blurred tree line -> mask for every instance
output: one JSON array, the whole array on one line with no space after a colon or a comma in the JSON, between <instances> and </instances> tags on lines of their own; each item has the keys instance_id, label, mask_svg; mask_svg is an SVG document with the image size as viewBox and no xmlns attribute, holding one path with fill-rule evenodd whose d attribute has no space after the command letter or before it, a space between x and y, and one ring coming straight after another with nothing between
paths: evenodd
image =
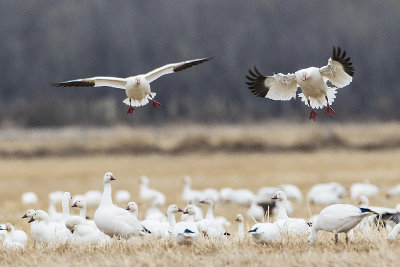
<instances>
[{"instance_id":1,"label":"blurred tree line","mask_svg":"<svg viewBox=\"0 0 400 267\"><path fill-rule=\"evenodd\" d=\"M0 2L0 126L24 127L78 125L150 124L189 121L208 123L256 121L272 119L288 119L307 122L309 111L300 100L286 102L258 99L250 94L245 83L245 74L254 64L265 74L293 72L300 68L326 65L333 45L341 45L352 58L356 73L352 84L338 92L333 108L337 111L334 120L399 120L400 88L399 62L400 56L400 0L337 1L297 0L284 1L168 0L137 1L79 0L6 0ZM153 110L150 105L137 109L132 117L125 115L127 106L121 102L125 97L123 91L111 88L54 88L49 83L95 76L110 76L125 77L147 72L164 64L208 56L215 57L212 61L178 73L165 76L152 83L152 88L157 94L157 100L163 104L161 109ZM318 121L328 120L320 109Z\"/></svg>"}]
</instances>

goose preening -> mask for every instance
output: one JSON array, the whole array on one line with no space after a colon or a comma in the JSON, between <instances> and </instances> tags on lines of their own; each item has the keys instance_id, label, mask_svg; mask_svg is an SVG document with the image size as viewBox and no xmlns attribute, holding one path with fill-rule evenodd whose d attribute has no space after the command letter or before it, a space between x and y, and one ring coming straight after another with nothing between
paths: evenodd
<instances>
[{"instance_id":1,"label":"goose preening","mask_svg":"<svg viewBox=\"0 0 400 267\"><path fill-rule=\"evenodd\" d=\"M281 73L276 73L271 76L265 76L259 72L254 65L254 71L249 70L250 75L245 77L248 79L247 84L251 92L258 97L268 98L274 100L289 100L296 97L296 93L299 86L302 92L299 95L302 99L311 109L309 118L315 121L317 114L314 109L327 106L325 113L331 116L336 112L330 107L335 98L336 90L350 84L354 75L354 69L350 57L346 57L346 52L342 51L340 47L337 48L333 47L333 52L332 57L328 59L328 64L322 68L312 67L299 70L294 73L289 73L285 75ZM325 83L329 80L335 87L330 87Z\"/></svg>"},{"instance_id":2,"label":"goose preening","mask_svg":"<svg viewBox=\"0 0 400 267\"><path fill-rule=\"evenodd\" d=\"M176 63L168 64L153 70L147 73L129 77L128 78L106 77L100 77L100 76L89 78L72 80L59 83L52 84L57 87L96 87L105 86L117 88L125 90L127 98L123 102L129 106L127 113L129 114L133 114L134 108L145 105L151 100L154 108L158 108L162 105L153 99L157 93L151 92L150 83L162 76L166 74L177 72L208 61L212 58L202 58Z\"/></svg>"},{"instance_id":3,"label":"goose preening","mask_svg":"<svg viewBox=\"0 0 400 267\"><path fill-rule=\"evenodd\" d=\"M103 183L104 189L102 198L101 202L94 215L94 220L97 227L103 232L111 237L116 236L125 237L129 237L137 235L143 235L143 228L134 216L127 210L113 205L112 198L112 193L111 182L115 179L111 172L107 172L103 178Z\"/></svg>"},{"instance_id":4,"label":"goose preening","mask_svg":"<svg viewBox=\"0 0 400 267\"><path fill-rule=\"evenodd\" d=\"M307 241L311 244L315 243L317 239L317 231L322 230L334 233L335 235L335 244L338 240L338 233L345 233L346 237L346 245L348 242L348 232L354 228L358 224L367 216L374 214L370 209L366 208L360 208L352 205L346 204L335 204L327 207L322 210L317 218L314 222L311 228L311 233Z\"/></svg>"},{"instance_id":5,"label":"goose preening","mask_svg":"<svg viewBox=\"0 0 400 267\"><path fill-rule=\"evenodd\" d=\"M5 223L7 224L0 225L0 242L2 242L3 246L7 248L11 248L14 249L19 248L23 248L26 246L27 242L27 236L25 232L21 230L15 230L14 226L9 223Z\"/></svg>"}]
</instances>

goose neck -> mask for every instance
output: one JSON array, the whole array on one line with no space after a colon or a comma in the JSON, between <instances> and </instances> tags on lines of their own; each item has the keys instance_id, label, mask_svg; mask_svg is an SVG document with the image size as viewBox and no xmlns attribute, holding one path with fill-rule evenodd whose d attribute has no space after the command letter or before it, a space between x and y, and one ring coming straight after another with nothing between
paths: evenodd
<instances>
[{"instance_id":1,"label":"goose neck","mask_svg":"<svg viewBox=\"0 0 400 267\"><path fill-rule=\"evenodd\" d=\"M283 201L279 201L278 204L278 211L277 220L288 219L288 216L286 210L286 202L284 199Z\"/></svg>"},{"instance_id":2,"label":"goose neck","mask_svg":"<svg viewBox=\"0 0 400 267\"><path fill-rule=\"evenodd\" d=\"M101 206L113 205L112 198L112 192L111 183L104 183L104 189L100 205Z\"/></svg>"}]
</instances>

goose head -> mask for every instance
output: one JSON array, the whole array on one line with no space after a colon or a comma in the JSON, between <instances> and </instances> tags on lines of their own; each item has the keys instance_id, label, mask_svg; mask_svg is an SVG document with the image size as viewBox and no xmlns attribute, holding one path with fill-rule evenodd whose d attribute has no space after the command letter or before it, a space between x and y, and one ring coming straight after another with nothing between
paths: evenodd
<instances>
[{"instance_id":1,"label":"goose head","mask_svg":"<svg viewBox=\"0 0 400 267\"><path fill-rule=\"evenodd\" d=\"M358 205L363 206L367 206L369 205L369 201L367 196L363 195L362 194L359 198L359 200Z\"/></svg>"},{"instance_id":2,"label":"goose head","mask_svg":"<svg viewBox=\"0 0 400 267\"><path fill-rule=\"evenodd\" d=\"M136 84L139 85L142 83L141 78L140 77L136 77L135 80Z\"/></svg>"},{"instance_id":3,"label":"goose head","mask_svg":"<svg viewBox=\"0 0 400 267\"><path fill-rule=\"evenodd\" d=\"M35 211L36 210L31 209L27 210L27 212L21 217L24 218L32 217Z\"/></svg>"},{"instance_id":4,"label":"goose head","mask_svg":"<svg viewBox=\"0 0 400 267\"><path fill-rule=\"evenodd\" d=\"M77 199L73 204L71 207L76 207L82 209L80 208L84 208L86 207L86 203L85 199L81 198L83 199Z\"/></svg>"},{"instance_id":5,"label":"goose head","mask_svg":"<svg viewBox=\"0 0 400 267\"><path fill-rule=\"evenodd\" d=\"M138 207L136 202L129 202L126 208L126 210L131 211L129 212L134 213L138 211Z\"/></svg>"},{"instance_id":6,"label":"goose head","mask_svg":"<svg viewBox=\"0 0 400 267\"><path fill-rule=\"evenodd\" d=\"M196 211L193 206L190 206L186 208L183 212L183 214L195 215L196 213Z\"/></svg>"},{"instance_id":7,"label":"goose head","mask_svg":"<svg viewBox=\"0 0 400 267\"><path fill-rule=\"evenodd\" d=\"M103 178L103 183L111 183L111 181L116 180L111 172L107 172L107 174L106 172Z\"/></svg>"},{"instance_id":8,"label":"goose head","mask_svg":"<svg viewBox=\"0 0 400 267\"><path fill-rule=\"evenodd\" d=\"M141 184L144 185L148 185L149 184L149 180L147 176L141 176Z\"/></svg>"},{"instance_id":9,"label":"goose head","mask_svg":"<svg viewBox=\"0 0 400 267\"><path fill-rule=\"evenodd\" d=\"M274 200L278 200L276 201L282 202L287 201L287 199L285 193L282 191L277 191L273 197L270 199Z\"/></svg>"},{"instance_id":10,"label":"goose head","mask_svg":"<svg viewBox=\"0 0 400 267\"><path fill-rule=\"evenodd\" d=\"M190 176L185 176L184 179L184 183L187 185L191 185L192 180Z\"/></svg>"},{"instance_id":11,"label":"goose head","mask_svg":"<svg viewBox=\"0 0 400 267\"><path fill-rule=\"evenodd\" d=\"M205 199L198 202L200 203L214 206L215 204L214 200L210 198Z\"/></svg>"},{"instance_id":12,"label":"goose head","mask_svg":"<svg viewBox=\"0 0 400 267\"><path fill-rule=\"evenodd\" d=\"M48 219L48 215L45 211L41 210L36 210L31 218L28 222L29 223L33 222L34 221L39 221L46 220Z\"/></svg>"},{"instance_id":13,"label":"goose head","mask_svg":"<svg viewBox=\"0 0 400 267\"><path fill-rule=\"evenodd\" d=\"M244 220L243 216L241 214L237 214L236 217L235 221L238 222L243 222Z\"/></svg>"},{"instance_id":14,"label":"goose head","mask_svg":"<svg viewBox=\"0 0 400 267\"><path fill-rule=\"evenodd\" d=\"M169 206L167 212L168 213L175 213L182 212L184 211L177 206L178 205L173 204Z\"/></svg>"}]
</instances>

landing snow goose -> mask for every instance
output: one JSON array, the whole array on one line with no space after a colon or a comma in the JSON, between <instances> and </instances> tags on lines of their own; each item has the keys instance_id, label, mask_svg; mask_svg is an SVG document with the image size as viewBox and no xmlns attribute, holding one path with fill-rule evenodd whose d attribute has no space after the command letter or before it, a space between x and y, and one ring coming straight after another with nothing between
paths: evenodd
<instances>
[{"instance_id":1,"label":"landing snow goose","mask_svg":"<svg viewBox=\"0 0 400 267\"><path fill-rule=\"evenodd\" d=\"M4 232L5 233L0 233L0 238L2 242L4 247L14 249L20 248L24 248L26 246L27 242L27 236L25 232L21 230L15 230L14 226L9 223L7 223L3 225L0 225L0 232Z\"/></svg>"},{"instance_id":2,"label":"landing snow goose","mask_svg":"<svg viewBox=\"0 0 400 267\"><path fill-rule=\"evenodd\" d=\"M59 83L52 84L57 87L96 87L105 86L117 88L124 90L127 97L123 102L129 106L127 113L132 115L135 107L144 106L151 100L154 108L158 108L162 105L154 99L157 93L151 92L150 83L162 76L166 74L172 73L184 70L193 66L209 61L212 58L202 58L176 63L168 64L144 74L142 74L125 78L109 77L103 77L99 76L88 78L72 80Z\"/></svg>"},{"instance_id":3,"label":"landing snow goose","mask_svg":"<svg viewBox=\"0 0 400 267\"><path fill-rule=\"evenodd\" d=\"M314 109L327 106L325 113L331 116L336 112L330 107L335 98L336 90L349 85L352 81L354 74L354 69L350 57L346 57L346 52L342 51L340 47L333 47L333 52L332 57L328 59L328 64L322 68L312 67L299 70L294 73L289 73L285 75L281 73L275 73L271 76L265 76L259 72L254 65L254 71L249 70L249 76L245 75L248 80L247 84L251 92L258 97L268 98L274 100L289 100L296 97L296 93L299 86L302 92L299 95L305 103L311 110L309 118L315 121L317 114ZM325 83L329 80L335 87L330 87Z\"/></svg>"},{"instance_id":4,"label":"landing snow goose","mask_svg":"<svg viewBox=\"0 0 400 267\"><path fill-rule=\"evenodd\" d=\"M113 205L112 198L112 193L111 182L115 179L111 172L107 172L103 178L103 183L104 189L102 198L101 202L94 215L94 220L97 227L103 232L111 237L115 236L128 237L139 235L143 235L143 228L137 220L132 216L130 212L125 209L118 207Z\"/></svg>"},{"instance_id":5,"label":"landing snow goose","mask_svg":"<svg viewBox=\"0 0 400 267\"><path fill-rule=\"evenodd\" d=\"M346 237L346 243L348 243L348 232L354 228L364 218L373 214L371 210L367 208L360 208L352 205L346 204L335 204L327 207L322 210L314 223L311 228L311 233L307 241L311 244L315 243L317 240L317 231L322 230L334 233L335 235L335 244L338 240L338 233L345 233Z\"/></svg>"}]
</instances>

